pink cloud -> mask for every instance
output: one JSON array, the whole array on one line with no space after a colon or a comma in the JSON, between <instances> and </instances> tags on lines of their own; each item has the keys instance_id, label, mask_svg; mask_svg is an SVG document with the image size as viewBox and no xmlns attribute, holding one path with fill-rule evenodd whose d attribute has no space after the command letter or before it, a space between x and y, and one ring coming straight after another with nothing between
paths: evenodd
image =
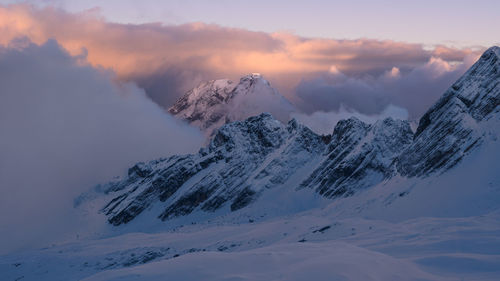
<instances>
[{"instance_id":1,"label":"pink cloud","mask_svg":"<svg viewBox=\"0 0 500 281\"><path fill-rule=\"evenodd\" d=\"M157 23L135 25L110 23L105 21L97 11L73 14L54 8L39 9L29 5L0 6L0 44L7 44L13 39L20 36L27 37L38 45L53 37L73 55L83 55L93 65L113 69L121 80L138 82L155 101L164 106L169 106L181 94L203 80L222 78L238 79L243 74L254 72L261 72L288 98L295 103L303 102L295 93L295 89L301 81L313 79L331 71L334 65L335 70L352 77L378 76L396 67L403 73L424 65L433 57L447 63L463 61L467 56L478 54L480 50L449 48L445 46L439 46L429 49L420 44L367 39L351 40L342 40L311 38L305 38L286 33L264 33L200 23L177 25L164 25Z\"/></svg>"}]
</instances>

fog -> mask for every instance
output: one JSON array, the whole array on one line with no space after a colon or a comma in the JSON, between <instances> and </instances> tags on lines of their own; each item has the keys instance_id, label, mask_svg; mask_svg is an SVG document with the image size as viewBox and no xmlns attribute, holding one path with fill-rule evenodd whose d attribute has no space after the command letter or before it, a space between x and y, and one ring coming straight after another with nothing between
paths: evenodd
<instances>
[{"instance_id":1,"label":"fog","mask_svg":"<svg viewBox=\"0 0 500 281\"><path fill-rule=\"evenodd\" d=\"M173 154L193 152L200 147L203 137L199 131L175 120L149 99L142 90L132 84L117 83L112 72L91 67L85 61L85 57L72 57L52 39L38 46L23 38L0 48L0 192L0 242L0 252L45 245L72 237L84 229L88 232L97 229L102 222L91 222L93 226L88 225L76 215L73 206L73 199L96 184L105 182L115 176L124 174L129 166L138 161L143 161Z\"/></svg>"},{"instance_id":2,"label":"fog","mask_svg":"<svg viewBox=\"0 0 500 281\"><path fill-rule=\"evenodd\" d=\"M457 64L451 64L441 59L432 57L426 63L409 70L403 71L395 66L385 72L375 76L367 75L359 77L346 75L333 66L331 71L313 79L304 80L298 85L296 92L301 101L297 103L300 110L309 114L316 112L339 112L341 107L348 108L365 115L374 115L381 114L390 104L407 110L410 119L419 119L431 105L435 103L438 99L476 60L476 56L472 55L465 58L464 62Z\"/></svg>"}]
</instances>

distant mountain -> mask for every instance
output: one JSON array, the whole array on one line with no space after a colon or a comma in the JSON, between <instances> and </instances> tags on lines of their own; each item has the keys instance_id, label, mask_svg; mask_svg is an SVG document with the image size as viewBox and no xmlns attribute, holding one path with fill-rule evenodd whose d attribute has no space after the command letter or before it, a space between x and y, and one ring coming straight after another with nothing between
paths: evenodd
<instances>
[{"instance_id":1,"label":"distant mountain","mask_svg":"<svg viewBox=\"0 0 500 281\"><path fill-rule=\"evenodd\" d=\"M264 112L268 112L283 122L288 121L289 115L294 109L293 105L275 89L259 74L255 73L244 76L240 79L239 84L227 79L214 80L202 83L182 96L173 106L168 109L169 113L198 127L209 134L214 130L226 123L243 120L247 118Z\"/></svg>"},{"instance_id":2,"label":"distant mountain","mask_svg":"<svg viewBox=\"0 0 500 281\"><path fill-rule=\"evenodd\" d=\"M216 130L210 144L197 154L172 157L138 164L129 169L128 175L125 179L108 184L104 189L107 194L112 194L113 198L102 210L112 225L126 224L146 211L164 221L194 213L223 214L244 208L268 196L270 190L279 189L282 196L304 190L309 190L326 198L348 197L397 176L425 178L431 175L440 175L464 160L469 153L480 146L486 134L498 134L500 128L490 128L487 121L499 117L500 75L500 48L495 47L486 51L467 73L448 89L443 96L421 119L416 134L412 132L408 122L388 118L369 125L355 118L339 121L331 135L321 136L293 120L285 125L267 113L227 124ZM230 118L226 111L217 111L235 100L239 96L249 95L260 86L270 90L269 94L281 98L260 76L245 76L237 86L227 80L211 81L187 93L170 111L203 128L211 128Z\"/></svg>"},{"instance_id":3,"label":"distant mountain","mask_svg":"<svg viewBox=\"0 0 500 281\"><path fill-rule=\"evenodd\" d=\"M176 102L168 111L175 116L203 129L206 129L215 126L221 122L225 122L224 107L233 98L235 86L237 84L227 79L222 79L218 80L214 80L202 83L195 88L189 91L179 99Z\"/></svg>"}]
</instances>

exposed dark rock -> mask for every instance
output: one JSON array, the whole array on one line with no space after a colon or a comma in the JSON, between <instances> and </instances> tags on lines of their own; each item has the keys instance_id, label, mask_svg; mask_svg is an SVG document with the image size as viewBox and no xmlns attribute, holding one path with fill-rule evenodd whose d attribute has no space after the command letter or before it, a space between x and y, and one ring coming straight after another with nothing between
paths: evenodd
<instances>
[{"instance_id":1,"label":"exposed dark rock","mask_svg":"<svg viewBox=\"0 0 500 281\"><path fill-rule=\"evenodd\" d=\"M488 49L470 70L447 90L440 100L423 115L415 134L411 130L408 122L387 118L370 125L355 118L339 121L331 135L321 136L292 119L286 126L266 113L246 119L226 124L215 131L210 143L196 154L171 157L137 164L130 168L125 179L105 185L101 192L115 195L102 209L111 224L118 225L130 222L155 204L163 208L161 212L152 214L162 220L188 215L196 211L211 212L226 208L236 212L265 196L267 190L279 187L294 190L298 188L309 189L329 198L350 196L362 189L374 186L398 174L407 177L417 176L421 177L443 172L455 166L469 153L482 144L484 138L478 126L499 113L500 93L500 47ZM224 102L231 93L214 90L213 95L205 96L201 104L211 105ZM221 118L216 111L209 116L201 117L193 113L190 118L217 121ZM240 82L239 87L252 87L252 79ZM182 100L174 112L187 108ZM192 100L185 100L185 104L197 104ZM406 196L406 192L400 192L399 197Z\"/></svg>"},{"instance_id":2,"label":"exposed dark rock","mask_svg":"<svg viewBox=\"0 0 500 281\"><path fill-rule=\"evenodd\" d=\"M500 48L494 47L487 50L475 64L455 83L449 88L436 104L429 109L421 119L414 140L411 145L406 148L397 159L397 167L399 172L406 176L426 176L436 172L443 172L459 163L468 152L482 142L482 136L476 131L477 123L489 118L490 114L499 108L500 100Z\"/></svg>"},{"instance_id":3,"label":"exposed dark rock","mask_svg":"<svg viewBox=\"0 0 500 281\"><path fill-rule=\"evenodd\" d=\"M256 199L256 192L247 187L238 194L238 195L232 203L230 207L232 212L233 211L234 211L242 208L246 206Z\"/></svg>"},{"instance_id":4,"label":"exposed dark rock","mask_svg":"<svg viewBox=\"0 0 500 281\"><path fill-rule=\"evenodd\" d=\"M325 148L321 138L302 125L286 126L273 118L270 114L265 113L245 120L228 124L217 130L210 144L196 155L176 156L151 162L146 164L141 163L130 169L128 177L121 182L109 184L108 191L118 194L102 210L109 218L109 222L115 225L129 222L148 208L155 202L164 202L165 210L157 216L164 221L179 216L187 215L197 209L207 212L213 212L227 204L234 212L254 201L259 189L272 187L283 183L299 168ZM268 156L279 150L288 155L279 154ZM293 154L306 151L298 156Z\"/></svg>"},{"instance_id":5,"label":"exposed dark rock","mask_svg":"<svg viewBox=\"0 0 500 281\"><path fill-rule=\"evenodd\" d=\"M395 120L389 118L371 125L366 124L355 118L339 121L333 132L325 159L300 186L312 188L323 195L330 198L353 195L355 190L372 186L391 176L395 170L393 162L402 150L411 143L413 135L408 122Z\"/></svg>"},{"instance_id":6,"label":"exposed dark rock","mask_svg":"<svg viewBox=\"0 0 500 281\"><path fill-rule=\"evenodd\" d=\"M313 231L313 233L319 233L317 232L322 233L323 233L327 230L331 228L331 226L327 226L323 227L319 229Z\"/></svg>"}]
</instances>

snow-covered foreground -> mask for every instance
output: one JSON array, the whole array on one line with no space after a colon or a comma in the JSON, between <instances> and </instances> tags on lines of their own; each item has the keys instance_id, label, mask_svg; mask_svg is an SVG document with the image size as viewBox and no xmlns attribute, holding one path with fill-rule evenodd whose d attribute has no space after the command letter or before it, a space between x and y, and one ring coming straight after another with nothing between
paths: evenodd
<instances>
[{"instance_id":1,"label":"snow-covered foreground","mask_svg":"<svg viewBox=\"0 0 500 281\"><path fill-rule=\"evenodd\" d=\"M171 261L164 261L145 265L134 268L105 272L91 277L86 280L210 280L395 280L436 279L431 275L423 272L414 265L405 261L392 258L386 255L370 251L348 244L336 242L327 242L323 243L299 243L275 245L253 250L228 254L224 253L210 252L198 254L189 254Z\"/></svg>"},{"instance_id":2,"label":"snow-covered foreground","mask_svg":"<svg viewBox=\"0 0 500 281\"><path fill-rule=\"evenodd\" d=\"M500 212L494 212L487 215L463 218L421 218L395 223L384 221L354 218L337 220L318 213L303 214L299 216L253 223L216 225L189 225L172 231L154 234L140 233L131 233L109 238L76 242L0 258L2 280L113 280L496 280L500 274Z\"/></svg>"}]
</instances>

